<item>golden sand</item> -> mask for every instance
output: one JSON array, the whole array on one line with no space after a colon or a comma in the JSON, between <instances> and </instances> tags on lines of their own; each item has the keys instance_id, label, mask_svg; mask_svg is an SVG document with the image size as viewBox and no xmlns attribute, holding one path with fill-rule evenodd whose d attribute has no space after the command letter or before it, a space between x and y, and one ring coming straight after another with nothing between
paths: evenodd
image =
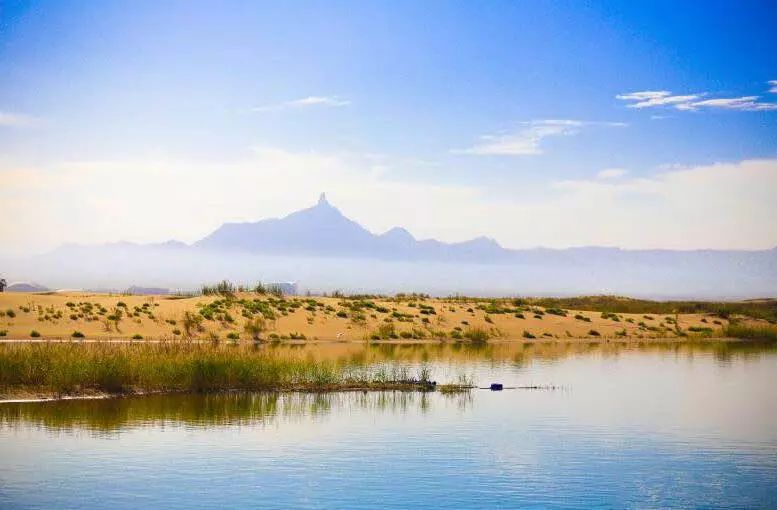
<instances>
[{"instance_id":1,"label":"golden sand","mask_svg":"<svg viewBox=\"0 0 777 510\"><path fill-rule=\"evenodd\" d=\"M566 316L555 315L540 307L517 307L508 300L484 301L464 301L416 297L357 300L331 297L285 297L281 305L274 299L249 293L239 294L222 306L229 316L219 314L211 320L203 318L199 327L192 330L188 338L182 323L185 312L191 312L200 318L203 307L223 298L216 296L202 296L182 298L171 296L136 296L75 292L58 293L0 293L0 335L5 334L0 340L25 339L70 339L76 331L93 340L126 340L138 335L147 340L208 339L214 334L223 339L230 333L237 333L245 340L251 336L243 331L246 320L240 300L263 303L275 318L267 321L267 330L261 335L264 339L320 341L359 341L379 338L393 340L384 334L377 335L380 325L393 325L396 340L452 340L474 328L483 328L491 339L528 340L530 335L538 339L665 339L678 337L673 315L623 314L604 316L600 312L565 310ZM676 325L691 338L702 335L720 336L725 320L705 314L679 314ZM119 322L109 319L117 310L122 312ZM710 328L702 332L689 332L689 328Z\"/></svg>"}]
</instances>

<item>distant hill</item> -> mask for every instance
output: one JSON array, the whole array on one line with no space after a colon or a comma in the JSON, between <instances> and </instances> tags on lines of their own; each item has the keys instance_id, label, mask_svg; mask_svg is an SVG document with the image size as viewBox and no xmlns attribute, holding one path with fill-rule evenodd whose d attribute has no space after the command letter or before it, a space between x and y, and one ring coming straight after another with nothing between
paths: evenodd
<instances>
[{"instance_id":1,"label":"distant hill","mask_svg":"<svg viewBox=\"0 0 777 510\"><path fill-rule=\"evenodd\" d=\"M51 290L41 285L35 283L25 282L16 282L11 284L4 290L7 292L43 292Z\"/></svg>"},{"instance_id":2,"label":"distant hill","mask_svg":"<svg viewBox=\"0 0 777 510\"><path fill-rule=\"evenodd\" d=\"M126 289L124 293L132 295L166 295L170 293L170 289L166 288L156 287L142 287L133 285Z\"/></svg>"}]
</instances>

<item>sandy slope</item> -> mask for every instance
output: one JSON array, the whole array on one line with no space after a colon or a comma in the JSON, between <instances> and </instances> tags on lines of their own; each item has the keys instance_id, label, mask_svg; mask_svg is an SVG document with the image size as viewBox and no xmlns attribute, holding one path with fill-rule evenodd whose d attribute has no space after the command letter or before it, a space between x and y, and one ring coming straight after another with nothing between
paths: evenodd
<instances>
[{"instance_id":1,"label":"sandy slope","mask_svg":"<svg viewBox=\"0 0 777 510\"><path fill-rule=\"evenodd\" d=\"M603 318L601 313L569 310L566 317L546 313L535 318L536 307L521 311L525 318L517 318L514 313L488 313L481 308L488 306L487 302L456 302L434 299L375 299L360 310L353 310L354 299L289 297L281 307L269 304L268 297L242 293L237 298L265 302L277 319L269 322L265 338L273 334L285 340L293 333L303 335L306 340L363 340L373 337L381 324L393 323L399 340L413 330L416 338L436 339L443 338L450 340L474 327L488 330L492 338L525 340L523 332L529 332L538 338L675 338L674 327L664 315L618 314L618 320ZM185 311L199 315L201 307L215 301L217 297L202 296L182 299L169 296L129 296L72 292L46 294L0 293L0 332L5 331L4 339L29 339L34 329L42 339L69 339L74 331L82 332L87 339L127 339L139 334L145 339L165 340L182 339L186 337L182 322ZM234 320L203 320L201 329L193 335L204 340L212 332L224 339L229 332L238 332L244 340L250 337L242 329L247 319L242 316L243 307L236 303L225 309ZM717 336L724 321L710 316L688 314L679 316L680 329L686 330L691 326L712 328ZM105 318L114 314L121 301L125 304L118 326ZM434 314L422 314L419 305L434 308ZM574 317L578 314L588 318L590 323ZM506 299L498 306L513 307ZM590 330L596 330L601 336L595 337ZM92 312L83 313L90 305Z\"/></svg>"}]
</instances>

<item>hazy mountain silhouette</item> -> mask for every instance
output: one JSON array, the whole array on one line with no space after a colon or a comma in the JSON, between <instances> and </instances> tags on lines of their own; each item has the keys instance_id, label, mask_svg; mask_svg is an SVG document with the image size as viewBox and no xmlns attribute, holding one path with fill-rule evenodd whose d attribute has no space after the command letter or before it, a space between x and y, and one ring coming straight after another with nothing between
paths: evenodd
<instances>
[{"instance_id":1,"label":"hazy mountain silhouette","mask_svg":"<svg viewBox=\"0 0 777 510\"><path fill-rule=\"evenodd\" d=\"M415 239L407 230L397 227L376 235L345 216L322 196L316 205L284 217L248 223L227 223L191 246L177 241L149 244L121 242L92 246L69 244L42 255L0 260L5 276L14 280L43 281L56 288L126 288L131 285L171 288L196 288L200 283L228 278L238 282L273 281L299 281L302 289L383 292L416 291L444 294L459 292L483 295L546 294L626 294L649 297L764 297L777 295L777 250L627 250L607 247L507 249L485 236L458 243Z\"/></svg>"},{"instance_id":2,"label":"hazy mountain silhouette","mask_svg":"<svg viewBox=\"0 0 777 510\"><path fill-rule=\"evenodd\" d=\"M200 241L194 243L194 247L217 251L239 251L257 254L280 254L314 256L368 257L395 260L438 260L487 262L506 261L514 256L514 252L503 248L494 240L482 237L459 243L445 243L435 240L416 240L405 228L395 227L380 235L373 234L357 223L343 215L340 210L331 205L323 193L315 206L295 212L283 218L246 223L227 223Z\"/></svg>"}]
</instances>

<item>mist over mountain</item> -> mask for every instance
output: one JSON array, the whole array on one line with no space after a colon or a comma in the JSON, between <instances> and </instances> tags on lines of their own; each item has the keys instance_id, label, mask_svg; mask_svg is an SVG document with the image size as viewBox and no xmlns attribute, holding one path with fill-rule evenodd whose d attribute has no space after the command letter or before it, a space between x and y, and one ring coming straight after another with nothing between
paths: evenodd
<instances>
[{"instance_id":1,"label":"mist over mountain","mask_svg":"<svg viewBox=\"0 0 777 510\"><path fill-rule=\"evenodd\" d=\"M37 281L53 288L127 288L133 285L188 290L202 283L228 278L236 282L277 281L297 281L301 290L323 291L386 292L415 291L436 294L525 295L620 294L662 298L741 298L777 296L777 249L754 251L722 250L628 250L600 247L511 250L484 236L460 243L446 243L431 239L418 241L405 229L397 226L382 234L374 234L344 215L322 195L317 204L282 218L246 223L228 223L191 245L175 241L154 244L116 243L95 246L65 245L44 255L0 261L2 272L7 279Z\"/></svg>"}]
</instances>

